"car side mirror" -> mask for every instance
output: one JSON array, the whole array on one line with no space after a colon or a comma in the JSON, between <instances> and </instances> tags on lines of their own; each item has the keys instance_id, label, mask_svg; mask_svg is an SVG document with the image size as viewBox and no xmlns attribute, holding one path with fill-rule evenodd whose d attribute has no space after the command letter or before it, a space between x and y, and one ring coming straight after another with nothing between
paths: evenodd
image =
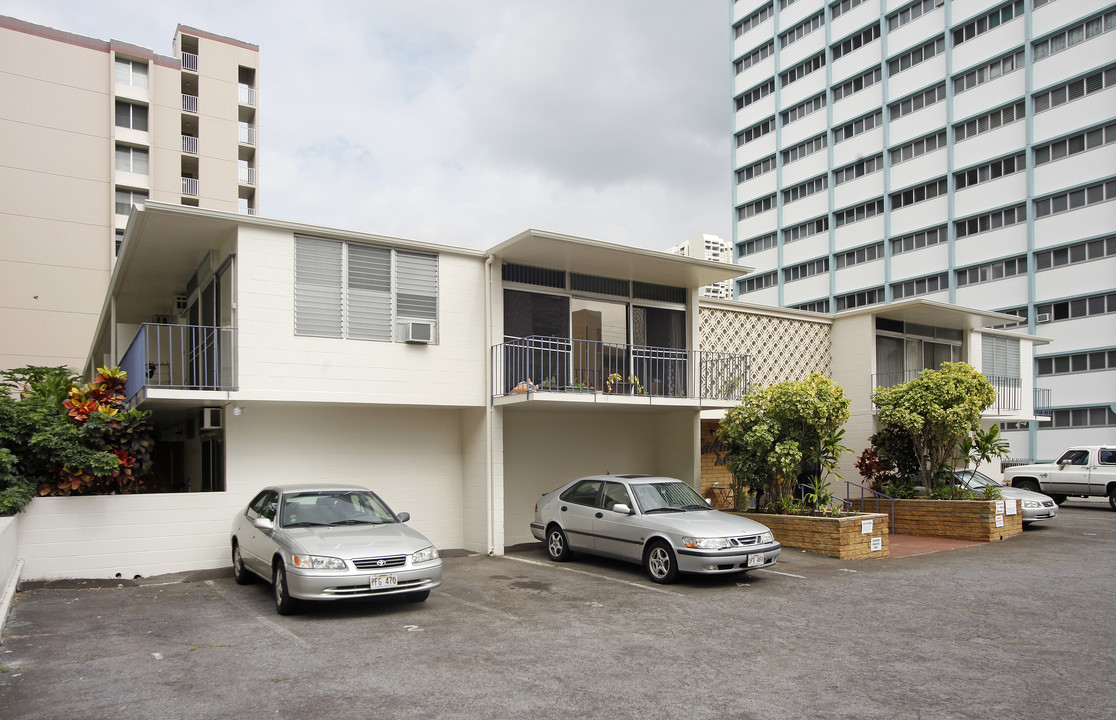
<instances>
[{"instance_id":1,"label":"car side mirror","mask_svg":"<svg viewBox=\"0 0 1116 720\"><path fill-rule=\"evenodd\" d=\"M397 513L397 517L400 523L405 523L407 522L412 518L408 512L401 512Z\"/></svg>"},{"instance_id":2,"label":"car side mirror","mask_svg":"<svg viewBox=\"0 0 1116 720\"><path fill-rule=\"evenodd\" d=\"M612 507L612 511L620 514L629 515L633 514L632 510L628 505L621 503L617 503Z\"/></svg>"},{"instance_id":3,"label":"car side mirror","mask_svg":"<svg viewBox=\"0 0 1116 720\"><path fill-rule=\"evenodd\" d=\"M253 520L253 526L259 529L269 531L274 529L274 523L272 520L265 517L258 517Z\"/></svg>"}]
</instances>

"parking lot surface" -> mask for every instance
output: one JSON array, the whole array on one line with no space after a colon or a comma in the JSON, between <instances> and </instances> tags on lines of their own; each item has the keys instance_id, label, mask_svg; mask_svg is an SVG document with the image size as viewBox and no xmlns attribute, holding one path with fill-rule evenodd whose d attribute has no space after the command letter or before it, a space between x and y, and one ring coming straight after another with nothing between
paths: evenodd
<instances>
[{"instance_id":1,"label":"parking lot surface","mask_svg":"<svg viewBox=\"0 0 1116 720\"><path fill-rule=\"evenodd\" d=\"M673 586L651 585L636 566L583 557L562 566L548 562L540 544L498 558L475 555L446 558L444 584L422 605L392 599L312 605L295 617L275 615L268 585L235 586L230 571L25 589L18 594L0 645L0 717L10 720L29 718L490 718L1112 718L1111 670L1116 664L1116 515L1103 503L1069 500L1055 522L1034 525L1012 540L899 559L842 561L786 548L775 570L734 577L688 578Z\"/></svg>"}]
</instances>

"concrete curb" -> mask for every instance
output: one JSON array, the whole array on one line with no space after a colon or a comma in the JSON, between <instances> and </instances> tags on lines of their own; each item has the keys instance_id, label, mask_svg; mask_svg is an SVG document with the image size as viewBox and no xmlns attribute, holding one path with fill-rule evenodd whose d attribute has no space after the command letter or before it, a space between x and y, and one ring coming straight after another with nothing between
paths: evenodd
<instances>
[{"instance_id":1,"label":"concrete curb","mask_svg":"<svg viewBox=\"0 0 1116 720\"><path fill-rule=\"evenodd\" d=\"M24 561L21 557L17 561L0 600L0 645L2 642L4 625L17 589L18 584Z\"/></svg>"}]
</instances>

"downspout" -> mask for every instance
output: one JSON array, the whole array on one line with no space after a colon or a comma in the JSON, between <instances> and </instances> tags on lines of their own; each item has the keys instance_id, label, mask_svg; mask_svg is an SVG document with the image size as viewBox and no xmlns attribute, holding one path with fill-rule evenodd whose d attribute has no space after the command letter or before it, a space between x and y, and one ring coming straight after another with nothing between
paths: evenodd
<instances>
[{"instance_id":1,"label":"downspout","mask_svg":"<svg viewBox=\"0 0 1116 720\"><path fill-rule=\"evenodd\" d=\"M484 296L485 334L485 366L487 378L485 403L486 407L486 455L487 499L486 503L488 542L488 556L494 555L494 515L493 511L494 491L492 438L493 432L492 379L492 279L491 274L494 257L489 254L485 261L485 292Z\"/></svg>"}]
</instances>

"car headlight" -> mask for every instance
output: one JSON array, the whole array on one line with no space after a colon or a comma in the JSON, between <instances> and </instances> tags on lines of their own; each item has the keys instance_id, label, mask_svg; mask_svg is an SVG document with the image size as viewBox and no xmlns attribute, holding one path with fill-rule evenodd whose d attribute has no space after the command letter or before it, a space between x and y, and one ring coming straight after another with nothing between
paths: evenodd
<instances>
[{"instance_id":1,"label":"car headlight","mask_svg":"<svg viewBox=\"0 0 1116 720\"><path fill-rule=\"evenodd\" d=\"M718 550L726 548L730 546L729 540L725 538L706 538L682 537L682 544L689 548L700 549Z\"/></svg>"},{"instance_id":2,"label":"car headlight","mask_svg":"<svg viewBox=\"0 0 1116 720\"><path fill-rule=\"evenodd\" d=\"M348 568L344 560L333 557L306 555L293 555L292 560L294 565L299 568L310 569L347 570Z\"/></svg>"},{"instance_id":3,"label":"car headlight","mask_svg":"<svg viewBox=\"0 0 1116 720\"><path fill-rule=\"evenodd\" d=\"M774 542L774 538L772 533L770 531L759 534L759 544L770 544Z\"/></svg>"},{"instance_id":4,"label":"car headlight","mask_svg":"<svg viewBox=\"0 0 1116 720\"><path fill-rule=\"evenodd\" d=\"M433 560L439 557L437 549L432 545L413 554L412 559L412 564L416 564Z\"/></svg>"},{"instance_id":5,"label":"car headlight","mask_svg":"<svg viewBox=\"0 0 1116 720\"><path fill-rule=\"evenodd\" d=\"M1037 509L1042 507L1041 503L1037 501L1027 500L1023 500L1021 505L1025 508L1032 509Z\"/></svg>"}]
</instances>

